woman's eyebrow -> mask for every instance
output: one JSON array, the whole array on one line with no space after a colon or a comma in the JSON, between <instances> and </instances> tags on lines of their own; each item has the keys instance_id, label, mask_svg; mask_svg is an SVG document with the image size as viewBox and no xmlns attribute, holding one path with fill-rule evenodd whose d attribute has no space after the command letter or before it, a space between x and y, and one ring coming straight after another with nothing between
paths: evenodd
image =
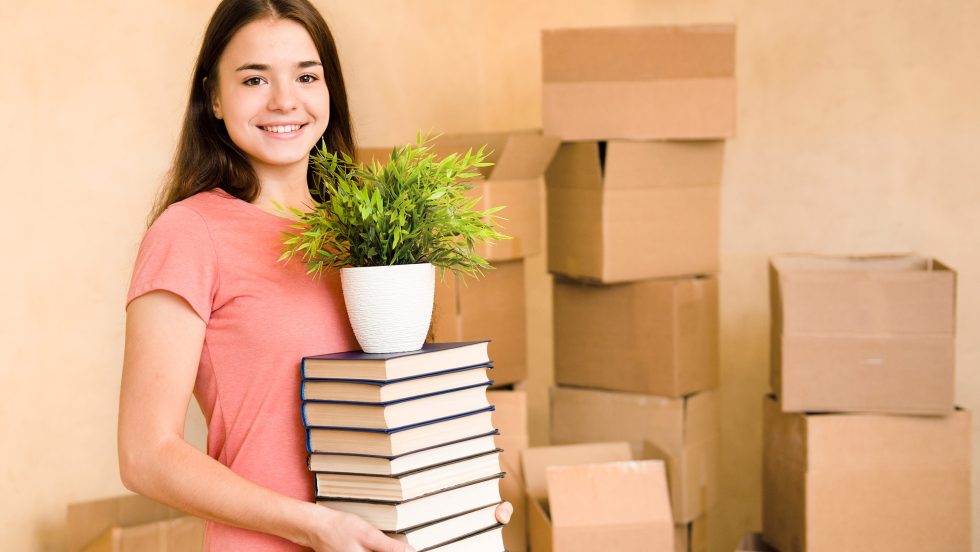
<instances>
[{"instance_id":1,"label":"woman's eyebrow","mask_svg":"<svg viewBox=\"0 0 980 552\"><path fill-rule=\"evenodd\" d=\"M236 72L249 70L260 71L264 71L269 69L268 64L250 63L246 63L236 69ZM297 62L296 66L303 69L316 66L322 66L321 62L313 60Z\"/></svg>"}]
</instances>

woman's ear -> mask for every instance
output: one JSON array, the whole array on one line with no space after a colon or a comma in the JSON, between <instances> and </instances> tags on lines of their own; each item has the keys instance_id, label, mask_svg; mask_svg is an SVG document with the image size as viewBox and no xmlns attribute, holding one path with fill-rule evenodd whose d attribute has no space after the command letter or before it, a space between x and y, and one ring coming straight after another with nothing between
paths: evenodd
<instances>
[{"instance_id":1,"label":"woman's ear","mask_svg":"<svg viewBox=\"0 0 980 552\"><path fill-rule=\"evenodd\" d=\"M221 120L222 118L221 109L219 100L215 96L208 82L207 76L202 81L205 92L211 100L211 104L212 112L215 118Z\"/></svg>"}]
</instances>

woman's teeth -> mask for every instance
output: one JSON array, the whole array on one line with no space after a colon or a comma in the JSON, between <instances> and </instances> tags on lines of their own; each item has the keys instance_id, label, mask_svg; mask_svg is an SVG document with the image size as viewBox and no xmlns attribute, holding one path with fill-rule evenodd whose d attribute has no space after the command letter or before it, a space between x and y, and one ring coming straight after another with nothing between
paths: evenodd
<instances>
[{"instance_id":1,"label":"woman's teeth","mask_svg":"<svg viewBox=\"0 0 980 552\"><path fill-rule=\"evenodd\" d=\"M302 125L281 125L279 126L271 126L259 127L263 130L275 133L283 133L292 132L300 129Z\"/></svg>"}]
</instances>

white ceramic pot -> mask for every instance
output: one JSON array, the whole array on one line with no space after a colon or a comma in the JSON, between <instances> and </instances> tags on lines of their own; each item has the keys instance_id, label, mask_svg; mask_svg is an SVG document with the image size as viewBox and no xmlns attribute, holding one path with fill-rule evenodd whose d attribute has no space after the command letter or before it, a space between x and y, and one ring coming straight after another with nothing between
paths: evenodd
<instances>
[{"instance_id":1,"label":"white ceramic pot","mask_svg":"<svg viewBox=\"0 0 980 552\"><path fill-rule=\"evenodd\" d=\"M434 301L435 268L430 262L422 264L343 268L341 272L342 287L347 310L354 333L363 351L369 353L387 353L419 350L422 346L429 328Z\"/></svg>"}]
</instances>

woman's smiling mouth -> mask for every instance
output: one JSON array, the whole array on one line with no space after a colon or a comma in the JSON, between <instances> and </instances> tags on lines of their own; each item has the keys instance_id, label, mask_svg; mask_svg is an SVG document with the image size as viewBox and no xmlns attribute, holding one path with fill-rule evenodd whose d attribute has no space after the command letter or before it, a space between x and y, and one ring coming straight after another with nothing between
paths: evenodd
<instances>
[{"instance_id":1,"label":"woman's smiling mouth","mask_svg":"<svg viewBox=\"0 0 980 552\"><path fill-rule=\"evenodd\" d=\"M303 124L285 124L283 125L257 125L259 129L273 134L284 135L292 134L298 131L307 125Z\"/></svg>"}]
</instances>

